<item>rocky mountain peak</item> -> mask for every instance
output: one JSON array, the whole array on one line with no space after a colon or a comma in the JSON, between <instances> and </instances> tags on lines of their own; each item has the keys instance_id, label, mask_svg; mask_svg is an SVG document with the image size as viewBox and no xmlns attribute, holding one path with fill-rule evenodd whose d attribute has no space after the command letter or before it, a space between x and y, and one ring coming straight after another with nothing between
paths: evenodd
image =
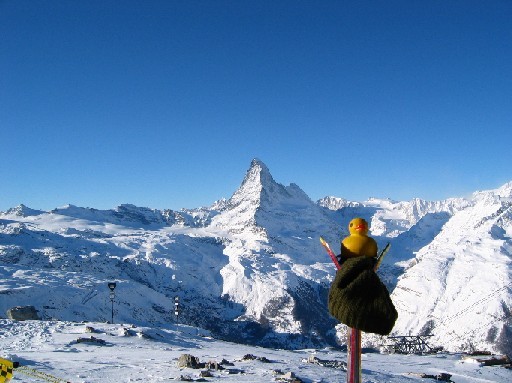
<instances>
[{"instance_id":1,"label":"rocky mountain peak","mask_svg":"<svg viewBox=\"0 0 512 383\"><path fill-rule=\"evenodd\" d=\"M250 168L248 170L240 187L229 200L229 205L236 206L243 202L250 202L259 205L261 201L262 194L266 192L270 192L283 187L275 182L267 166L260 160L256 158L252 160Z\"/></svg>"},{"instance_id":2,"label":"rocky mountain peak","mask_svg":"<svg viewBox=\"0 0 512 383\"><path fill-rule=\"evenodd\" d=\"M292 183L287 187L275 181L266 165L260 159L253 159L249 168L239 188L226 203L222 205L221 214L213 218L211 223L215 226L225 228L229 227L231 232L248 232L261 234L264 232L268 233L273 232L286 225L295 227L300 226L296 221L302 220L307 216L314 220L319 212L319 208L300 187ZM262 229L270 222L279 222L279 225L271 224L272 228ZM303 215L290 214L294 209L299 209Z\"/></svg>"},{"instance_id":3,"label":"rocky mountain peak","mask_svg":"<svg viewBox=\"0 0 512 383\"><path fill-rule=\"evenodd\" d=\"M499 197L506 198L512 198L512 181L511 181L498 188L497 190L497 194L501 196Z\"/></svg>"},{"instance_id":4,"label":"rocky mountain peak","mask_svg":"<svg viewBox=\"0 0 512 383\"><path fill-rule=\"evenodd\" d=\"M253 159L250 167L242 184L242 187L246 186L254 186L261 187L261 189L268 189L273 187L276 185L276 181L273 178L268 168L261 160L257 159Z\"/></svg>"},{"instance_id":5,"label":"rocky mountain peak","mask_svg":"<svg viewBox=\"0 0 512 383\"><path fill-rule=\"evenodd\" d=\"M22 204L10 209L5 213L8 215L15 215L21 217L25 217L38 215L43 213L42 211L29 208L23 204Z\"/></svg>"}]
</instances>

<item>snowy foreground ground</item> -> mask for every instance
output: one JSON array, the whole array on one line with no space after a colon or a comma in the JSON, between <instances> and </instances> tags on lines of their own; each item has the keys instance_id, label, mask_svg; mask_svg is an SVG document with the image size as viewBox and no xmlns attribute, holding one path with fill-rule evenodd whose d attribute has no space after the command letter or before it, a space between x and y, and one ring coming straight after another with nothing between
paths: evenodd
<instances>
[{"instance_id":1,"label":"snowy foreground ground","mask_svg":"<svg viewBox=\"0 0 512 383\"><path fill-rule=\"evenodd\" d=\"M304 382L345 382L345 370L327 365L346 360L346 353L330 349L286 351L247 346L219 341L200 334L197 329L183 326L177 328L143 328L115 324L30 321L16 322L0 318L0 357L19 362L21 365L73 383L86 383L159 382L180 381L182 376L193 381L220 382L273 382L291 371ZM423 373L434 375L445 373L452 375L452 381L457 383L472 382L512 382L512 370L501 367L485 367L458 354L439 354L426 356L412 355L389 355L374 353L363 354L363 383L386 382L398 383L413 382L433 382L433 379L418 377ZM211 370L212 377L200 378L200 372L207 369L178 368L177 361L182 354L190 354L198 358L200 362L232 362L221 370ZM45 382L16 371L12 382ZM313 357L324 362L327 366L306 362ZM247 354L253 355L256 359L243 360ZM92 337L100 342L81 341ZM94 328L94 332L86 332L86 327ZM266 358L269 362L257 359Z\"/></svg>"}]
</instances>

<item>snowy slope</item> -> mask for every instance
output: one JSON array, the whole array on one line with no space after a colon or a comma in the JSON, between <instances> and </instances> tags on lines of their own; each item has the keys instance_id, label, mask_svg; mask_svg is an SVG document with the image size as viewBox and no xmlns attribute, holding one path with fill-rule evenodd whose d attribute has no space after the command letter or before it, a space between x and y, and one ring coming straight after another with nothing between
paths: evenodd
<instances>
[{"instance_id":1,"label":"snowy slope","mask_svg":"<svg viewBox=\"0 0 512 383\"><path fill-rule=\"evenodd\" d=\"M172 226L172 230L159 219L148 219L148 209L135 210L140 220L131 212L128 217L119 217L119 209L112 211L100 211L69 206L46 213L24 216L11 211L1 216L0 225L1 294L0 309L3 314L9 307L36 303L42 317L72 320L107 320L110 316L107 282L117 280L116 316L121 320L139 323L166 323L173 320L174 306L174 297L182 295L184 290L191 290L196 306L188 308L187 312L192 313L199 305L215 306L219 304L221 287L218 273L226 259L221 240L206 233L200 228L183 228L180 224ZM194 283L199 276L206 284Z\"/></svg>"},{"instance_id":2,"label":"snowy slope","mask_svg":"<svg viewBox=\"0 0 512 383\"><path fill-rule=\"evenodd\" d=\"M200 381L202 372L208 371L206 367L196 369L178 367L178 358L184 354L189 354L199 359L201 363L215 362L221 364L221 370L210 369L211 377L205 377L202 381L234 383L264 383L289 380L278 380L294 375L305 383L329 383L345 381L346 373L343 366L347 359L346 353L328 348L287 351L248 346L216 340L187 326L147 327L137 327L117 324L40 321L13 322L8 320L0 320L0 356L19 363L26 370L15 369L12 383L29 383L44 382L25 373L43 373L54 382L91 383L120 383L139 382L154 383L176 381ZM376 353L364 353L362 357L363 367L362 374L363 382L370 383L384 382L397 383L433 382L435 380L418 378L420 374L438 375L444 373L452 375L452 380L457 383L510 382L511 371L500 367L485 367L460 355L442 354L424 356L406 355L383 355ZM92 337L105 343L77 342ZM94 333L86 332L87 327L94 329Z\"/></svg>"},{"instance_id":3,"label":"snowy slope","mask_svg":"<svg viewBox=\"0 0 512 383\"><path fill-rule=\"evenodd\" d=\"M510 309L512 308L512 196L510 183L495 191L475 193L472 199L472 205L452 215L443 227L441 232L427 245L419 250L415 258L410 261L407 270L400 278L393 293L393 299L401 315L393 331L405 334L430 333L434 335L433 341L447 346L452 349L464 350L497 348L505 351L510 349L512 317Z\"/></svg>"},{"instance_id":4,"label":"snowy slope","mask_svg":"<svg viewBox=\"0 0 512 383\"><path fill-rule=\"evenodd\" d=\"M315 203L295 184L284 186L275 181L264 163L256 159L252 163L240 186L229 199L221 199L210 207L179 211L144 208L126 204L111 210L100 210L69 205L47 212L34 210L22 205L0 214L0 315L15 305L35 305L42 318L75 321L110 321L111 311L107 282L116 280L115 320L142 326L167 324L175 320L208 329L214 336L245 343L288 348L316 347L335 344L335 321L328 315L326 307L327 290L334 275L334 268L317 240L321 234L337 249L341 237L347 235L346 224L357 215L371 221L371 233L381 248L389 241L393 247L378 273L390 289L399 314L394 334L414 334L431 332L435 343L453 351L474 347L512 352L510 268L512 227L511 210L511 182L496 190L477 192L471 198L440 201L373 199L361 202L348 201L338 197L328 197ZM174 297L180 297L180 318L174 315Z\"/></svg>"}]
</instances>

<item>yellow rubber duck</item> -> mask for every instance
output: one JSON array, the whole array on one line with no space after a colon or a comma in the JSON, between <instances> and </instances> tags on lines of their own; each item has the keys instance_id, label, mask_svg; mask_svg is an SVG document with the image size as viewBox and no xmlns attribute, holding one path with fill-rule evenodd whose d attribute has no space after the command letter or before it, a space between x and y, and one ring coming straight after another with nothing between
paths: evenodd
<instances>
[{"instance_id":1,"label":"yellow rubber duck","mask_svg":"<svg viewBox=\"0 0 512 383\"><path fill-rule=\"evenodd\" d=\"M343 239L341 245L341 257L344 258L365 256L372 257L377 257L377 244L375 240L368 236L369 225L363 218L353 218L348 225L350 235Z\"/></svg>"}]
</instances>

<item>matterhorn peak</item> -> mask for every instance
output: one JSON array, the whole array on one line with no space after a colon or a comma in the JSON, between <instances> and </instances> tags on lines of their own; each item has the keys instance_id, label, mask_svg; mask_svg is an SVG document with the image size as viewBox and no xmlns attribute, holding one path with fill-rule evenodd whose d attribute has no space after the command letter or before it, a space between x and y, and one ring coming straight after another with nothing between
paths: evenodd
<instances>
[{"instance_id":1,"label":"matterhorn peak","mask_svg":"<svg viewBox=\"0 0 512 383\"><path fill-rule=\"evenodd\" d=\"M309 198L297 185L293 184L287 187L275 181L266 165L260 159L253 159L241 185L223 207L222 214L212 219L213 226L227 227L227 221L231 230L239 232L248 228L252 228L256 225L262 225L269 220L276 220L276 214L283 218L282 214L286 214L291 206L302 206L305 210L314 204Z\"/></svg>"},{"instance_id":2,"label":"matterhorn peak","mask_svg":"<svg viewBox=\"0 0 512 383\"><path fill-rule=\"evenodd\" d=\"M258 158L253 158L252 162L251 160L251 164L250 168L257 166L265 168L266 168L268 172L268 170L267 166Z\"/></svg>"},{"instance_id":3,"label":"matterhorn peak","mask_svg":"<svg viewBox=\"0 0 512 383\"><path fill-rule=\"evenodd\" d=\"M275 182L267 166L259 159L256 158L252 160L250 168L248 170L240 187L233 195L229 201L230 206L235 206L239 204L243 201L247 201L260 202L262 196L265 192L270 192L283 187Z\"/></svg>"},{"instance_id":4,"label":"matterhorn peak","mask_svg":"<svg viewBox=\"0 0 512 383\"><path fill-rule=\"evenodd\" d=\"M251 165L247 173L243 183L252 180L258 182L263 186L269 186L272 184L276 184L267 166L259 159L256 158L252 160Z\"/></svg>"}]
</instances>

